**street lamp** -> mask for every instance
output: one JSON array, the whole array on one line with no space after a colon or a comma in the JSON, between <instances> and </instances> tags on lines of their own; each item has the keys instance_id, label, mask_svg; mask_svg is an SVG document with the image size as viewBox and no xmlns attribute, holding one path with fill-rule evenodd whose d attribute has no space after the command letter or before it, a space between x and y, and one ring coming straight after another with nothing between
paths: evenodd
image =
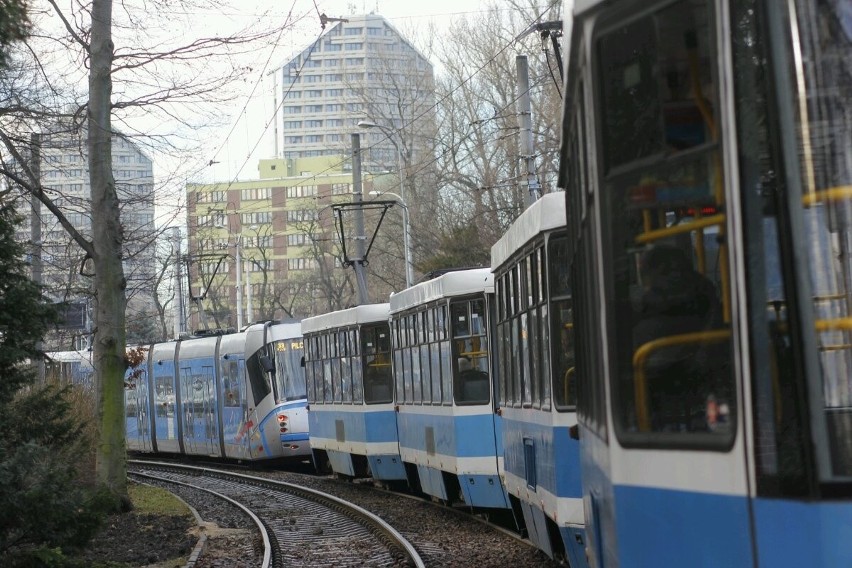
<instances>
[{"instance_id":1,"label":"street lamp","mask_svg":"<svg viewBox=\"0 0 852 568\"><path fill-rule=\"evenodd\" d=\"M394 136L396 132L372 121L362 120L357 123L357 127L366 129L373 128L377 128L383 132L394 146L397 151L399 186L399 194L388 192L383 193L395 196L403 208L404 226L404 244L406 268L406 286L409 287L413 284L413 266L411 258L410 243L410 233L409 210L404 198L405 194L403 159L403 154L401 146L396 140ZM373 192L369 193L372 195L381 195L381 192Z\"/></svg>"},{"instance_id":2,"label":"street lamp","mask_svg":"<svg viewBox=\"0 0 852 568\"><path fill-rule=\"evenodd\" d=\"M409 209L404 199L399 195L392 192L371 191L369 194L375 196L389 195L395 197L401 206L403 211L403 225L404 247L404 253L406 268L406 287L411 287L413 283L413 267L411 259L410 240Z\"/></svg>"}]
</instances>

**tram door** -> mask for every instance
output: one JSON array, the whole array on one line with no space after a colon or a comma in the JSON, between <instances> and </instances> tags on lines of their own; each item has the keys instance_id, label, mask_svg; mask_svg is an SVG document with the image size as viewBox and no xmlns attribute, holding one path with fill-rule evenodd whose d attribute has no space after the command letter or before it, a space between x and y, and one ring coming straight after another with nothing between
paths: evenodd
<instances>
[{"instance_id":1,"label":"tram door","mask_svg":"<svg viewBox=\"0 0 852 568\"><path fill-rule=\"evenodd\" d=\"M148 389L148 373L145 367L127 371L125 384L126 437L131 448L141 451L152 452L151 418L149 410Z\"/></svg>"},{"instance_id":2,"label":"tram door","mask_svg":"<svg viewBox=\"0 0 852 568\"><path fill-rule=\"evenodd\" d=\"M677 2L623 2L601 13L595 24L590 68L596 112L598 193L588 201L598 208L597 234L586 235L597 244L585 268L599 271L605 324L603 341L609 412L608 433L604 442L585 441L583 478L589 487L585 497L595 566L749 566L753 565L744 433L735 365L730 255L726 238L727 214L723 136L726 123L720 100L718 31L720 7L712 0L685 0ZM598 317L582 317L591 333L600 333Z\"/></svg>"}]
</instances>

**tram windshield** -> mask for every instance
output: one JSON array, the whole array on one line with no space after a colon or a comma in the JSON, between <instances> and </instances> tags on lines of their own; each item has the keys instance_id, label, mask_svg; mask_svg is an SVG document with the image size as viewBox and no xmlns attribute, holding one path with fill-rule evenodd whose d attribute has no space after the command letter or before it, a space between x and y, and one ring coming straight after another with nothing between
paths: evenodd
<instances>
[{"instance_id":1,"label":"tram windshield","mask_svg":"<svg viewBox=\"0 0 852 568\"><path fill-rule=\"evenodd\" d=\"M303 339L288 339L274 342L273 347L275 358L275 365L276 371L274 377L280 402L302 399L306 397L306 385L304 361Z\"/></svg>"},{"instance_id":2,"label":"tram windshield","mask_svg":"<svg viewBox=\"0 0 852 568\"><path fill-rule=\"evenodd\" d=\"M610 249L606 269L609 304L615 308L610 326L619 435L625 442L655 445L704 445L721 449L731 444L736 404L730 353L730 292L726 251L721 236L725 223L725 211L716 72L715 29L712 4L706 1L683 1L611 28L597 38L598 70L603 100L602 131L605 170L603 183L604 223Z\"/></svg>"}]
</instances>

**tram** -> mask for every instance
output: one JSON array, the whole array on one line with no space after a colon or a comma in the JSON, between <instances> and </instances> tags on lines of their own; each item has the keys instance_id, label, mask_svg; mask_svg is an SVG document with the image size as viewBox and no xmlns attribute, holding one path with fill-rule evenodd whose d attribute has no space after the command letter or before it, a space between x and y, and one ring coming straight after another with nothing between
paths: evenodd
<instances>
[{"instance_id":1,"label":"tram","mask_svg":"<svg viewBox=\"0 0 852 568\"><path fill-rule=\"evenodd\" d=\"M302 323L306 344L306 374L308 383L309 427L315 467L320 473L330 469L337 474L353 477L371 476L380 482L395 483L407 480L400 456L394 407L390 351L391 341L388 323L389 303L358 306L305 319Z\"/></svg>"},{"instance_id":2,"label":"tram","mask_svg":"<svg viewBox=\"0 0 852 568\"><path fill-rule=\"evenodd\" d=\"M560 183L565 192L568 237L565 266L572 273L581 466L588 556L592 566L717 567L852 566L852 281L852 10L847 2L828 0L715 0L617 1L577 0L566 20L566 75Z\"/></svg>"},{"instance_id":3,"label":"tram","mask_svg":"<svg viewBox=\"0 0 852 568\"><path fill-rule=\"evenodd\" d=\"M471 269L446 273L390 296L390 312L400 454L408 472L409 483L415 488L445 502L490 509L511 509L508 497L499 475L502 447L499 416L495 412L493 400L492 363L488 314L494 296L493 277L488 269Z\"/></svg>"},{"instance_id":4,"label":"tram","mask_svg":"<svg viewBox=\"0 0 852 568\"><path fill-rule=\"evenodd\" d=\"M566 260L567 242L563 193L545 194L519 216L490 252L496 287L495 326L496 330L498 411L502 418L503 478L514 507L522 513L528 537L540 549L550 556L566 560L574 568L585 566L585 538L578 442L569 433L577 427L576 404L577 398L575 358L574 309Z\"/></svg>"}]
</instances>

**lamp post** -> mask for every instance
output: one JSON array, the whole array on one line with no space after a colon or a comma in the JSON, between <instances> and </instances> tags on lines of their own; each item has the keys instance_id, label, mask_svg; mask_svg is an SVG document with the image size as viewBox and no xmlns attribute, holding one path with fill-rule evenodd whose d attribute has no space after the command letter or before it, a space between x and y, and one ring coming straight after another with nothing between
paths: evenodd
<instances>
[{"instance_id":1,"label":"lamp post","mask_svg":"<svg viewBox=\"0 0 852 568\"><path fill-rule=\"evenodd\" d=\"M406 287L410 287L414 281L410 245L410 231L409 210L404 197L405 193L403 159L403 155L401 147L394 137L395 132L374 122L363 120L358 122L358 127L367 129L372 128L377 128L383 132L394 146L397 151L399 186L399 194L388 192L382 192L385 194L395 196L403 208L404 230L404 249L406 269ZM381 195L383 193L373 191L370 195Z\"/></svg>"},{"instance_id":2,"label":"lamp post","mask_svg":"<svg viewBox=\"0 0 852 568\"><path fill-rule=\"evenodd\" d=\"M401 206L403 211L403 221L404 253L406 268L406 287L411 287L413 283L413 266L411 261L410 238L409 211L408 207L404 199L398 194L391 192L386 192L372 191L368 194L375 196L389 195L395 197Z\"/></svg>"}]
</instances>

